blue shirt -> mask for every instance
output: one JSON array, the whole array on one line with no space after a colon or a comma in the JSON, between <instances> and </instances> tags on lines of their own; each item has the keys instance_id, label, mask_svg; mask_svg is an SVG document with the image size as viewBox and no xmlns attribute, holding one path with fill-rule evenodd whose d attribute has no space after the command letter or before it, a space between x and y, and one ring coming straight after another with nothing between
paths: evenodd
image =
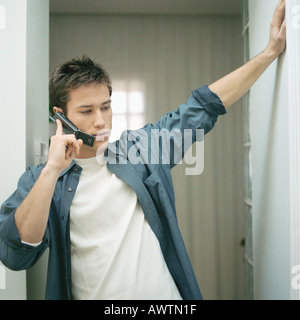
<instances>
[{"instance_id":1,"label":"blue shirt","mask_svg":"<svg viewBox=\"0 0 300 320\"><path fill-rule=\"evenodd\" d=\"M70 231L69 217L70 208L79 180L82 169L73 161L69 167L61 173L56 184L50 208L48 223L42 242L36 248L21 242L14 220L15 210L30 191L40 174L44 164L35 167L31 166L20 178L15 192L1 205L0 218L0 259L4 265L13 270L23 270L32 267L49 246L49 258L45 299L72 299L71 276ZM108 169L125 182L135 191L144 213L145 217L158 240L166 263L183 299L193 300L202 298L179 228L176 214L174 193L171 175L171 170L175 163L172 152L169 153L170 159L169 163L145 161L141 163L133 164L127 158L122 146L125 138L127 150L137 144L138 139L127 138L136 131L126 131L114 145L110 145L106 151ZM153 124L148 124L142 129L150 138L152 129L180 130L182 132L186 129L203 129L205 134L213 128L219 115L225 114L226 110L218 96L209 90L207 85L193 91L185 104L180 105L176 111L169 113ZM150 154L151 143L147 145ZM196 134L192 134L194 141Z\"/></svg>"}]
</instances>

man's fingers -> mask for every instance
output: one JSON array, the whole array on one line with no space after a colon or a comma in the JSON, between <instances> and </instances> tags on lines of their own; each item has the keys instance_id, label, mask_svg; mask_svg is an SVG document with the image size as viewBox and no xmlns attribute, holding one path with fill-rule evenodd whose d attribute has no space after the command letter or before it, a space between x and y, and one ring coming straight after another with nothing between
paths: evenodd
<instances>
[{"instance_id":1,"label":"man's fingers","mask_svg":"<svg viewBox=\"0 0 300 320\"><path fill-rule=\"evenodd\" d=\"M56 135L63 135L63 127L61 122L58 118L56 121L57 127L56 131Z\"/></svg>"},{"instance_id":2,"label":"man's fingers","mask_svg":"<svg viewBox=\"0 0 300 320\"><path fill-rule=\"evenodd\" d=\"M277 5L275 11L274 10L273 21L274 25L278 27L279 29L281 26L283 21L285 9L285 0L280 0Z\"/></svg>"},{"instance_id":3,"label":"man's fingers","mask_svg":"<svg viewBox=\"0 0 300 320\"><path fill-rule=\"evenodd\" d=\"M79 156L80 152L80 148L81 148L83 144L83 140L79 139L78 138L75 151L77 156Z\"/></svg>"},{"instance_id":4,"label":"man's fingers","mask_svg":"<svg viewBox=\"0 0 300 320\"><path fill-rule=\"evenodd\" d=\"M68 145L67 148L65 155L65 158L68 159L72 156L74 148L70 145Z\"/></svg>"},{"instance_id":5,"label":"man's fingers","mask_svg":"<svg viewBox=\"0 0 300 320\"><path fill-rule=\"evenodd\" d=\"M279 34L280 37L285 37L286 33L286 21L285 18L281 26L281 28Z\"/></svg>"},{"instance_id":6,"label":"man's fingers","mask_svg":"<svg viewBox=\"0 0 300 320\"><path fill-rule=\"evenodd\" d=\"M285 5L285 0L279 0L276 7L280 10L282 10L282 6L284 9Z\"/></svg>"},{"instance_id":7,"label":"man's fingers","mask_svg":"<svg viewBox=\"0 0 300 320\"><path fill-rule=\"evenodd\" d=\"M83 142L81 139L77 140L76 141L75 136L65 135L67 151L66 149L66 159L70 157L79 156L80 154L80 149L83 143Z\"/></svg>"},{"instance_id":8,"label":"man's fingers","mask_svg":"<svg viewBox=\"0 0 300 320\"><path fill-rule=\"evenodd\" d=\"M66 141L66 145L71 144L73 144L75 141L74 148L76 149L76 153L80 154L79 153L80 149L83 143L83 140L80 139L76 140L74 135L64 135L65 141ZM57 124L56 135L63 135L63 128L62 123L58 118L56 121Z\"/></svg>"}]
</instances>

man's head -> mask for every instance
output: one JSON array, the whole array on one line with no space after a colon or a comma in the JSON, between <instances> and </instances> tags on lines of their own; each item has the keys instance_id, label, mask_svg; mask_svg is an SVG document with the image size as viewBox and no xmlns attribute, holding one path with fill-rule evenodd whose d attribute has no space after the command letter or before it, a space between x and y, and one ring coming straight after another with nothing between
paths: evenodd
<instances>
[{"instance_id":1,"label":"man's head","mask_svg":"<svg viewBox=\"0 0 300 320\"><path fill-rule=\"evenodd\" d=\"M107 145L109 135L112 125L111 94L112 93L110 77L100 65L95 63L84 55L82 59L73 59L57 67L51 76L50 81L50 102L55 113L59 111L63 113L80 129L85 132L95 136L94 146L90 147L85 145L81 147L80 158L89 158L94 156Z\"/></svg>"},{"instance_id":2,"label":"man's head","mask_svg":"<svg viewBox=\"0 0 300 320\"><path fill-rule=\"evenodd\" d=\"M70 99L70 91L78 88L82 86L86 86L92 83L97 84L103 84L107 86L110 96L112 92L111 80L108 74L101 65L96 63L87 56L85 55L81 58L75 58L68 61L59 65L54 71L51 75L49 83L50 103L52 107L57 107L63 110L64 113L67 117L67 103Z\"/></svg>"}]
</instances>

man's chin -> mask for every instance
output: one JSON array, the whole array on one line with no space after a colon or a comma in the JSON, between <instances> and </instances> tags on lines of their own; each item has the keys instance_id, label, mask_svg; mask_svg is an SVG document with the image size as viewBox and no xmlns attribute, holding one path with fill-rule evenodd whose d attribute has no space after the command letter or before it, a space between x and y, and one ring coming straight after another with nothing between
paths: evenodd
<instances>
[{"instance_id":1,"label":"man's chin","mask_svg":"<svg viewBox=\"0 0 300 320\"><path fill-rule=\"evenodd\" d=\"M97 141L97 142L95 141L93 149L94 148L96 148L97 149L96 154L96 155L100 155L100 154L104 153L108 146L109 142L108 140L106 141L101 141L103 142Z\"/></svg>"},{"instance_id":2,"label":"man's chin","mask_svg":"<svg viewBox=\"0 0 300 320\"><path fill-rule=\"evenodd\" d=\"M96 141L95 139L94 144L92 147L87 145L83 144L80 150L81 150L81 154L89 154L89 156L93 156L92 155L96 156L101 154L105 152L106 148L108 147L109 141Z\"/></svg>"}]
</instances>

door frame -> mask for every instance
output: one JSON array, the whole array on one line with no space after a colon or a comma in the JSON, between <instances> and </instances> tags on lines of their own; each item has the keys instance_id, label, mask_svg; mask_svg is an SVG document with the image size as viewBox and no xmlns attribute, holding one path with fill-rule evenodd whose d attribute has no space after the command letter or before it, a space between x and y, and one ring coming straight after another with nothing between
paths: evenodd
<instances>
[{"instance_id":1,"label":"door frame","mask_svg":"<svg viewBox=\"0 0 300 320\"><path fill-rule=\"evenodd\" d=\"M287 43L288 72L289 90L289 99L288 103L289 107L289 121L290 171L290 254L291 276L291 294L290 298L293 300L300 300L300 89L300 58L300 0L286 0Z\"/></svg>"}]
</instances>

